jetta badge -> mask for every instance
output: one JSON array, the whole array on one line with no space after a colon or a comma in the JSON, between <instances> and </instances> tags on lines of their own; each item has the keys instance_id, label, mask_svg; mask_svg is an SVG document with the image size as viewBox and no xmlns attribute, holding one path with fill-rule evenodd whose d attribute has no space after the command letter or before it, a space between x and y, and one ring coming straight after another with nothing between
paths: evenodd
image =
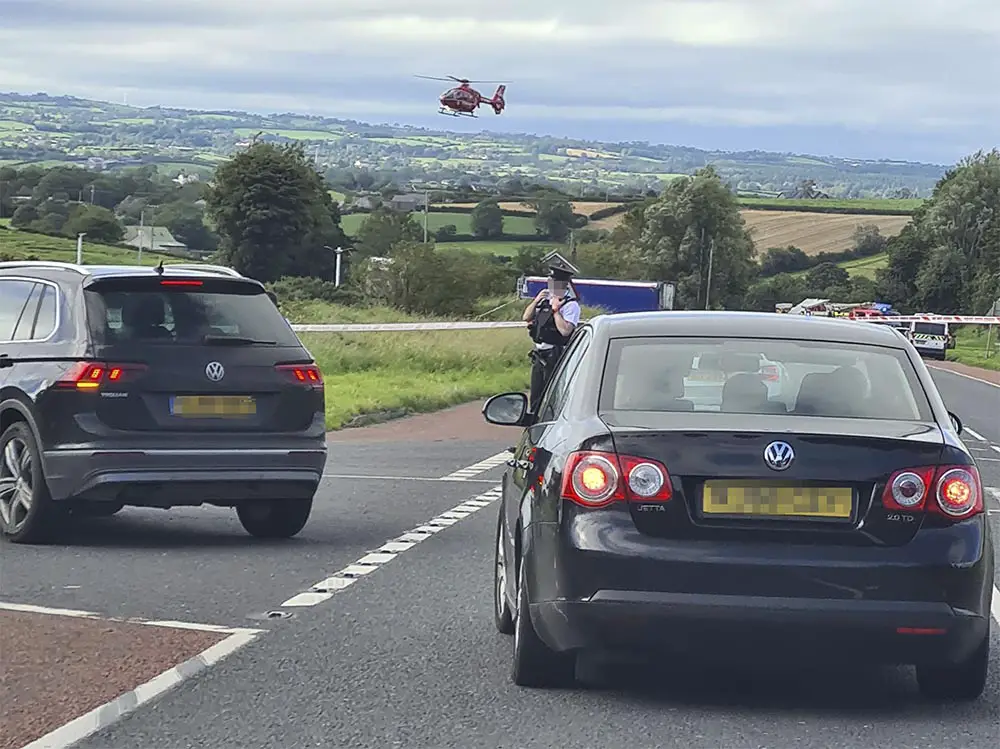
<instances>
[{"instance_id":1,"label":"jetta badge","mask_svg":"<svg viewBox=\"0 0 1000 749\"><path fill-rule=\"evenodd\" d=\"M207 364L205 370L206 377L211 381L218 382L224 378L225 372L223 365L220 362L214 361Z\"/></svg>"},{"instance_id":2,"label":"jetta badge","mask_svg":"<svg viewBox=\"0 0 1000 749\"><path fill-rule=\"evenodd\" d=\"M788 443L781 441L776 441L768 444L764 451L764 459L768 467L776 471L783 471L790 467L793 461L795 456L793 448Z\"/></svg>"}]
</instances>

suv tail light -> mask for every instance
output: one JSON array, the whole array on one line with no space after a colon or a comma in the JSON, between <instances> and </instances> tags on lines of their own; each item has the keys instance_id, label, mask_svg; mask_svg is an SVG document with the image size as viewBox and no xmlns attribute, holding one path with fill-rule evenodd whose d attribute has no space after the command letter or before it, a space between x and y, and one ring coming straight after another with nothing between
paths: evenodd
<instances>
[{"instance_id":1,"label":"suv tail light","mask_svg":"<svg viewBox=\"0 0 1000 749\"><path fill-rule=\"evenodd\" d=\"M672 494L669 473L664 465L655 460L610 452L592 451L579 451L571 454L562 477L561 496L585 507L592 508L604 507L618 501L655 502L670 501Z\"/></svg>"},{"instance_id":2,"label":"suv tail light","mask_svg":"<svg viewBox=\"0 0 1000 749\"><path fill-rule=\"evenodd\" d=\"M276 370L284 374L289 379L294 382L302 384L307 384L317 388L322 388L324 384L321 370L314 364L281 364L276 366Z\"/></svg>"},{"instance_id":3,"label":"suv tail light","mask_svg":"<svg viewBox=\"0 0 1000 749\"><path fill-rule=\"evenodd\" d=\"M74 363L54 385L62 389L89 390L97 390L107 384L119 384L132 381L146 371L147 367L141 364L132 363L122 364L88 361L80 361Z\"/></svg>"},{"instance_id":4,"label":"suv tail light","mask_svg":"<svg viewBox=\"0 0 1000 749\"><path fill-rule=\"evenodd\" d=\"M927 466L901 470L894 473L886 484L882 499L883 507L888 510L910 512L927 512L955 520L966 519L984 511L983 487L977 467L970 465L947 465L943 466Z\"/></svg>"}]
</instances>

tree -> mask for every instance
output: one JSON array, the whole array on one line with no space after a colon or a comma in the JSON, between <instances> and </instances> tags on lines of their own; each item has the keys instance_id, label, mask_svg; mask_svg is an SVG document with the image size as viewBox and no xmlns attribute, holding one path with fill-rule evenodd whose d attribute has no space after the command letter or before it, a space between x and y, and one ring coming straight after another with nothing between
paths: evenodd
<instances>
[{"instance_id":1,"label":"tree","mask_svg":"<svg viewBox=\"0 0 1000 749\"><path fill-rule=\"evenodd\" d=\"M68 218L62 227L62 233L74 238L81 233L85 233L90 241L109 243L120 242L124 234L124 229L110 210L99 206L86 204L77 204L71 211Z\"/></svg>"},{"instance_id":2,"label":"tree","mask_svg":"<svg viewBox=\"0 0 1000 749\"><path fill-rule=\"evenodd\" d=\"M568 200L561 198L542 198L528 202L535 208L536 214L534 220L535 227L537 232L554 241L561 242L566 240L571 230L576 227L577 221L573 211L572 205Z\"/></svg>"},{"instance_id":3,"label":"tree","mask_svg":"<svg viewBox=\"0 0 1000 749\"><path fill-rule=\"evenodd\" d=\"M804 270L810 267L810 258L799 248L791 245L784 248L774 247L768 249L760 261L760 274L765 277Z\"/></svg>"},{"instance_id":4,"label":"tree","mask_svg":"<svg viewBox=\"0 0 1000 749\"><path fill-rule=\"evenodd\" d=\"M219 236L222 259L240 272L262 281L273 281L284 276L315 276L328 279L333 278L335 257L326 247L350 246L341 228L339 210L329 194L327 185L306 155L302 144L278 145L262 142L256 142L216 169L214 183L206 192L206 211L213 221Z\"/></svg>"},{"instance_id":5,"label":"tree","mask_svg":"<svg viewBox=\"0 0 1000 749\"><path fill-rule=\"evenodd\" d=\"M910 225L888 244L889 264L877 277L880 292L889 300L916 305L933 312L983 313L1000 294L1000 152L1000 148L987 153L979 152L963 160L939 181L931 198L916 211Z\"/></svg>"},{"instance_id":6,"label":"tree","mask_svg":"<svg viewBox=\"0 0 1000 749\"><path fill-rule=\"evenodd\" d=\"M741 207L736 197L725 185L711 166L697 171L693 177L678 178L670 183L659 198L646 209L640 222L633 218L632 229L642 226L636 248L652 278L676 282L675 306L683 309L706 308L706 293L709 307L739 309L756 271L753 241L740 213ZM711 263L711 278L709 287L709 267Z\"/></svg>"},{"instance_id":7,"label":"tree","mask_svg":"<svg viewBox=\"0 0 1000 749\"><path fill-rule=\"evenodd\" d=\"M481 239L490 239L502 237L503 233L504 218L503 213L496 199L487 199L477 204L471 213L470 222L473 235Z\"/></svg>"},{"instance_id":8,"label":"tree","mask_svg":"<svg viewBox=\"0 0 1000 749\"><path fill-rule=\"evenodd\" d=\"M158 208L155 215L158 223L166 227L176 239L192 250L204 252L212 252L219 248L219 238L204 222L204 210L194 204L180 201L176 201Z\"/></svg>"},{"instance_id":9,"label":"tree","mask_svg":"<svg viewBox=\"0 0 1000 749\"><path fill-rule=\"evenodd\" d=\"M830 262L826 262L820 264L809 270L806 276L807 283L811 290L822 293L824 293L832 287L845 285L849 283L850 279L850 275L848 271Z\"/></svg>"},{"instance_id":10,"label":"tree","mask_svg":"<svg viewBox=\"0 0 1000 749\"><path fill-rule=\"evenodd\" d=\"M422 235L422 228L414 220L412 214L393 210L387 207L379 207L370 213L361 224L356 237L356 248L360 256L390 256L395 245L408 242L420 242Z\"/></svg>"}]
</instances>

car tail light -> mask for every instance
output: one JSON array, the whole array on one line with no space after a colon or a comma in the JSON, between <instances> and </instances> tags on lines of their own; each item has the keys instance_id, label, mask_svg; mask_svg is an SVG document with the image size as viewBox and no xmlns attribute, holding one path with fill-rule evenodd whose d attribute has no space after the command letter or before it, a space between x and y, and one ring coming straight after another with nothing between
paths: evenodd
<instances>
[{"instance_id":1,"label":"car tail light","mask_svg":"<svg viewBox=\"0 0 1000 749\"><path fill-rule=\"evenodd\" d=\"M760 368L761 378L764 381L777 382L779 379L779 370L777 366L773 365L766 365Z\"/></svg>"},{"instance_id":2,"label":"car tail light","mask_svg":"<svg viewBox=\"0 0 1000 749\"><path fill-rule=\"evenodd\" d=\"M283 364L275 366L277 370L285 374L288 378L294 382L310 385L314 387L323 387L323 379L321 371L315 364Z\"/></svg>"},{"instance_id":3,"label":"car tail light","mask_svg":"<svg viewBox=\"0 0 1000 749\"><path fill-rule=\"evenodd\" d=\"M147 369L145 365L132 363L124 364L117 364L101 362L81 361L73 364L60 379L56 382L56 386L63 389L88 390L97 390L107 384L121 384L133 380Z\"/></svg>"},{"instance_id":4,"label":"car tail light","mask_svg":"<svg viewBox=\"0 0 1000 749\"><path fill-rule=\"evenodd\" d=\"M883 506L888 510L909 512L923 511L952 519L962 520L984 511L982 482L978 470L972 464L922 467L901 470L892 475L886 485L882 498Z\"/></svg>"},{"instance_id":5,"label":"car tail light","mask_svg":"<svg viewBox=\"0 0 1000 749\"><path fill-rule=\"evenodd\" d=\"M192 280L173 279L169 280L164 280L160 282L160 286L177 287L199 287L203 286L203 281L199 280Z\"/></svg>"},{"instance_id":6,"label":"car tail light","mask_svg":"<svg viewBox=\"0 0 1000 749\"><path fill-rule=\"evenodd\" d=\"M585 507L594 508L607 506L618 501L656 502L669 501L672 495L669 473L665 467L657 461L639 457L599 451L580 451L571 454L562 478L561 496Z\"/></svg>"}]
</instances>

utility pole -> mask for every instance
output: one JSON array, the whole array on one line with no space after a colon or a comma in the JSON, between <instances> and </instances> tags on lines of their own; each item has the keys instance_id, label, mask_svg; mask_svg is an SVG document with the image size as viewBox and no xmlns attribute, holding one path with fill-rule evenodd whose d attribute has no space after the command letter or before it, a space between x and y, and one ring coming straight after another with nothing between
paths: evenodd
<instances>
[{"instance_id":1,"label":"utility pole","mask_svg":"<svg viewBox=\"0 0 1000 749\"><path fill-rule=\"evenodd\" d=\"M706 285L706 291L705 310L709 310L712 275L712 270L715 246L715 239L713 237L710 243L708 269L708 275Z\"/></svg>"},{"instance_id":2,"label":"utility pole","mask_svg":"<svg viewBox=\"0 0 1000 749\"><path fill-rule=\"evenodd\" d=\"M145 208L142 208L140 214L140 222L138 236L138 263L141 264L142 256L142 251L144 239L144 222Z\"/></svg>"},{"instance_id":3,"label":"utility pole","mask_svg":"<svg viewBox=\"0 0 1000 749\"><path fill-rule=\"evenodd\" d=\"M82 265L82 257L83 239L86 233L79 233L77 238L76 261L76 265Z\"/></svg>"},{"instance_id":4,"label":"utility pole","mask_svg":"<svg viewBox=\"0 0 1000 749\"><path fill-rule=\"evenodd\" d=\"M93 205L95 200L95 186L93 183L90 188L90 204Z\"/></svg>"},{"instance_id":5,"label":"utility pole","mask_svg":"<svg viewBox=\"0 0 1000 749\"><path fill-rule=\"evenodd\" d=\"M424 203L423 238L424 245L428 242L428 221L429 199L429 192L425 188L424 195L425 200Z\"/></svg>"}]
</instances>

